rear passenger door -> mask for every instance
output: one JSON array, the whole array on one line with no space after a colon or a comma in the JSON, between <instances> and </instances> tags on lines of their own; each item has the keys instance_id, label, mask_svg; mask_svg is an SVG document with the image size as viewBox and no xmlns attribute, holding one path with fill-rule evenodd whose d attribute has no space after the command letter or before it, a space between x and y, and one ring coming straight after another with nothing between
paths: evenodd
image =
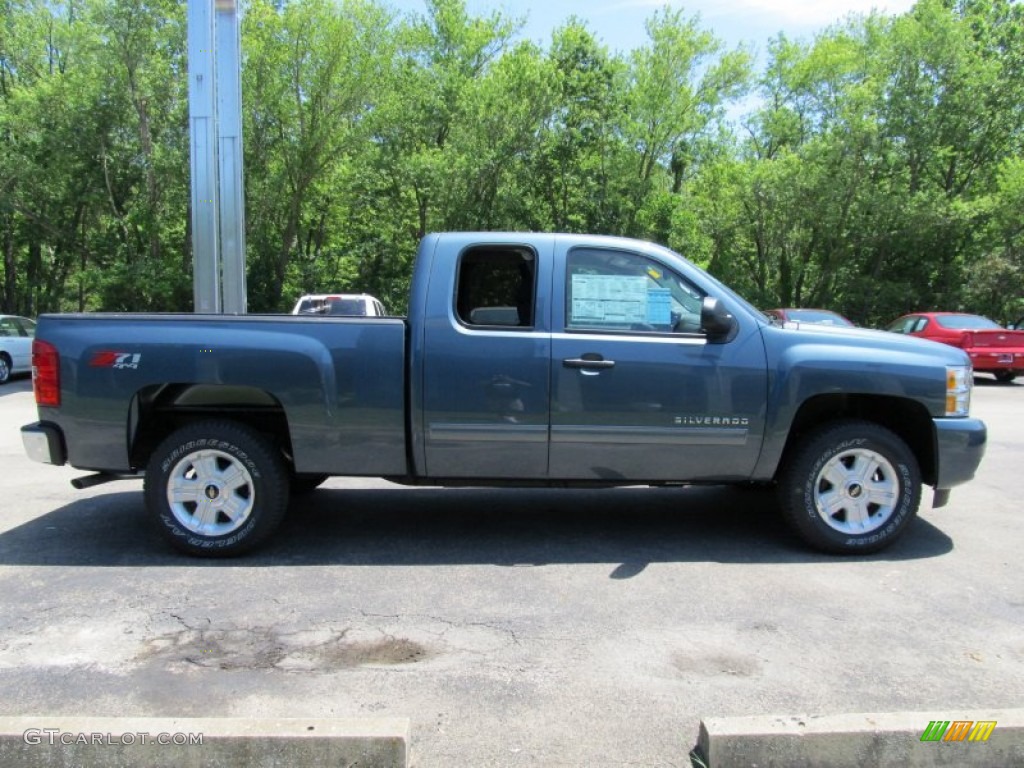
<instances>
[{"instance_id":1,"label":"rear passenger door","mask_svg":"<svg viewBox=\"0 0 1024 768\"><path fill-rule=\"evenodd\" d=\"M551 236L531 236L506 242L473 243L469 235L461 247L442 248L431 279L423 329L422 431L426 474L434 478L519 479L546 478L548 465L550 332L548 304L541 300L551 279Z\"/></svg>"}]
</instances>

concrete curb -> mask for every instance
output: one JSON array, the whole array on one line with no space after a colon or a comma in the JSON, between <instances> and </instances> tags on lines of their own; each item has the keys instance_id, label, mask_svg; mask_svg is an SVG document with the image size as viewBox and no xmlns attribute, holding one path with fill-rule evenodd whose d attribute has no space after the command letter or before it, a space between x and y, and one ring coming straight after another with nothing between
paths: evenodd
<instances>
[{"instance_id":1,"label":"concrete curb","mask_svg":"<svg viewBox=\"0 0 1024 768\"><path fill-rule=\"evenodd\" d=\"M945 708L923 713L852 714L829 716L764 716L705 719L701 721L697 747L693 755L695 765L710 768L770 767L803 768L946 768L1007 768L1024 766L1024 709L1010 709L964 712ZM995 721L996 725L986 741L968 740L973 723ZM938 722L936 729L950 740L921 741L932 722Z\"/></svg>"},{"instance_id":2,"label":"concrete curb","mask_svg":"<svg viewBox=\"0 0 1024 768\"><path fill-rule=\"evenodd\" d=\"M40 766L98 768L203 768L327 766L358 766L362 768L407 768L410 720L399 718L301 719L187 718L31 716L27 717L0 717L0 764L5 768L36 768Z\"/></svg>"}]
</instances>

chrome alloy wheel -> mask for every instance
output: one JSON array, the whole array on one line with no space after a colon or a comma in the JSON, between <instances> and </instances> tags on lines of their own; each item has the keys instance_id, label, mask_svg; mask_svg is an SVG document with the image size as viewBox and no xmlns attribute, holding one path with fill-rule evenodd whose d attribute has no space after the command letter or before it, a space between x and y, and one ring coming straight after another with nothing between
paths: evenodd
<instances>
[{"instance_id":1,"label":"chrome alloy wheel","mask_svg":"<svg viewBox=\"0 0 1024 768\"><path fill-rule=\"evenodd\" d=\"M829 527L843 534L860 534L872 532L886 523L896 509L900 491L900 483L894 466L881 454L871 450L857 449L839 452L823 466L815 481L813 500L818 514Z\"/></svg>"},{"instance_id":2,"label":"chrome alloy wheel","mask_svg":"<svg viewBox=\"0 0 1024 768\"><path fill-rule=\"evenodd\" d=\"M180 524L189 531L206 536L220 536L232 533L243 525L252 513L255 502L255 489L253 479L246 467L230 454L215 450L201 450L185 455L173 468L167 480L167 499L171 512Z\"/></svg>"}]
</instances>

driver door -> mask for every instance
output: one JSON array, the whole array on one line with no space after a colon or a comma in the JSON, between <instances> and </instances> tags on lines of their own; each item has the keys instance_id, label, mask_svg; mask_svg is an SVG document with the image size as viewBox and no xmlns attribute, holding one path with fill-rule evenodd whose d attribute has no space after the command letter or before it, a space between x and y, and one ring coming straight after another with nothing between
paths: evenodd
<instances>
[{"instance_id":1,"label":"driver door","mask_svg":"<svg viewBox=\"0 0 1024 768\"><path fill-rule=\"evenodd\" d=\"M567 247L556 255L555 268L564 278L564 293L554 301L551 377L552 384L550 478L616 482L726 480L750 477L758 457L764 432L767 377L764 347L756 327L743 328L728 342L712 343L701 331L701 307L705 293L666 264L640 253L608 248Z\"/></svg>"}]
</instances>

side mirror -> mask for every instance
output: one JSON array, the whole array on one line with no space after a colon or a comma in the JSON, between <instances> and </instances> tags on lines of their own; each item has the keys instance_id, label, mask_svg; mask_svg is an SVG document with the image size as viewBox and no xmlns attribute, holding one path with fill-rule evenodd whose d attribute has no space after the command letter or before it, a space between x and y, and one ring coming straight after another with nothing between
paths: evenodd
<instances>
[{"instance_id":1,"label":"side mirror","mask_svg":"<svg viewBox=\"0 0 1024 768\"><path fill-rule=\"evenodd\" d=\"M732 339L738 330L738 324L734 317L718 299L708 296L703 299L701 313L701 329L706 335L710 341L726 342Z\"/></svg>"}]
</instances>

